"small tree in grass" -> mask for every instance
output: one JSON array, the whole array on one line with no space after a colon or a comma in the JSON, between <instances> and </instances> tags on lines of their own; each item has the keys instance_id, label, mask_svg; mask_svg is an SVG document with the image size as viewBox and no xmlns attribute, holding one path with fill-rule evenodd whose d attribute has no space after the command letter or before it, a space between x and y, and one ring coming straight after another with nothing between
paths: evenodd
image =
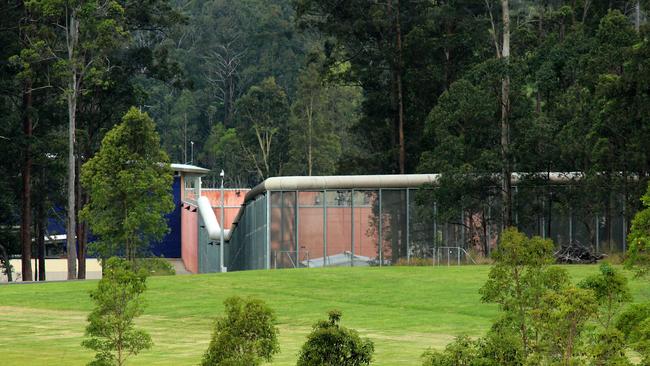
<instances>
[{"instance_id":1,"label":"small tree in grass","mask_svg":"<svg viewBox=\"0 0 650 366\"><path fill-rule=\"evenodd\" d=\"M490 303L497 303L504 313L504 317L517 332L521 340L521 344L524 357L528 355L532 347L538 340L539 332L535 331L531 317L531 311L538 307L544 294L548 291L557 291L568 285L569 280L567 272L563 269L549 266L553 261L553 242L549 240L538 237L529 238L512 227L502 233L499 247L494 256L496 263L490 270L487 281L480 290L482 301Z\"/></svg>"},{"instance_id":2,"label":"small tree in grass","mask_svg":"<svg viewBox=\"0 0 650 366\"><path fill-rule=\"evenodd\" d=\"M340 326L341 312L334 310L329 312L329 319L326 321L320 321L314 325L312 333L308 337L307 341L303 346L297 364L299 366L354 366L369 365L372 359L374 348L372 341L365 339L361 339L356 331Z\"/></svg>"},{"instance_id":3,"label":"small tree in grass","mask_svg":"<svg viewBox=\"0 0 650 366\"><path fill-rule=\"evenodd\" d=\"M644 276L650 273L650 183L647 190L641 199L644 209L637 212L632 222L630 233L627 238L629 246L625 263L627 268L634 269L639 276Z\"/></svg>"},{"instance_id":4,"label":"small tree in grass","mask_svg":"<svg viewBox=\"0 0 650 366\"><path fill-rule=\"evenodd\" d=\"M81 184L89 191L90 201L82 210L81 215L89 223L93 233L101 238L94 248L100 255L102 259L123 254L131 260L146 250L150 242L162 239L169 229L164 215L173 210L174 206L171 191L173 179L168 157L160 147L160 138L156 132L153 120L146 114L132 107L124 116L121 123L108 132L104 138L99 152L82 167L81 176Z\"/></svg>"},{"instance_id":5,"label":"small tree in grass","mask_svg":"<svg viewBox=\"0 0 650 366\"><path fill-rule=\"evenodd\" d=\"M103 263L103 278L99 281L97 289L93 290L90 295L96 306L88 317L88 324L86 328L86 334L90 338L81 342L83 346L97 352L94 360L89 365L97 366L114 365L123 366L129 356L136 355L142 350L149 349L152 345L152 341L147 332L134 328L134 319L143 313L143 302L140 296L146 289L146 273L142 271L134 272L130 263L118 258L113 257Z\"/></svg>"},{"instance_id":6,"label":"small tree in grass","mask_svg":"<svg viewBox=\"0 0 650 366\"><path fill-rule=\"evenodd\" d=\"M627 283L627 278L608 263L602 263L599 268L601 274L592 275L580 282L579 286L585 289L589 289L593 291L596 297L600 310L596 315L597 320L608 331L612 325L615 318L625 304L632 301L632 296Z\"/></svg>"},{"instance_id":7,"label":"small tree in grass","mask_svg":"<svg viewBox=\"0 0 650 366\"><path fill-rule=\"evenodd\" d=\"M207 366L254 366L259 365L264 361L271 361L274 354L279 351L279 344L277 338L278 331L274 324L276 319L273 312L262 300L254 299L243 299L239 297L231 297L224 301L226 315L218 318L215 323L214 330L209 346L203 358L202 365Z\"/></svg>"},{"instance_id":8,"label":"small tree in grass","mask_svg":"<svg viewBox=\"0 0 650 366\"><path fill-rule=\"evenodd\" d=\"M592 318L598 310L598 302L593 291L574 287L568 287L558 292L549 291L543 295L538 306L531 311L536 330L540 336L535 348L537 360L540 360L539 364L551 364L572 365L576 364L579 347L582 333L588 320Z\"/></svg>"}]
</instances>

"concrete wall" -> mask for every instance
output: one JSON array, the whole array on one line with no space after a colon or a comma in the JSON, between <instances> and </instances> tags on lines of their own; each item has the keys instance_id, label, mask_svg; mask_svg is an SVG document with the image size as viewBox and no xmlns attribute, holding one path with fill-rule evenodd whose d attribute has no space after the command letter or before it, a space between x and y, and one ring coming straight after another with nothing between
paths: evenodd
<instances>
[{"instance_id":1,"label":"concrete wall","mask_svg":"<svg viewBox=\"0 0 650 366\"><path fill-rule=\"evenodd\" d=\"M187 202L182 204L181 211L181 249L183 262L189 272L194 273L198 273L206 270L206 268L216 268L213 263L215 260L214 256L218 247L214 246L206 246L209 241L207 238L203 238L203 243L200 249L199 240L201 237L199 234L199 220L197 207ZM248 190L235 190L229 189L224 191L224 221L225 223L224 228L229 229L239 210L245 195ZM214 210L217 220L221 225L221 212L220 208L221 200L220 191L217 189L202 189L202 195L209 198Z\"/></svg>"}]
</instances>

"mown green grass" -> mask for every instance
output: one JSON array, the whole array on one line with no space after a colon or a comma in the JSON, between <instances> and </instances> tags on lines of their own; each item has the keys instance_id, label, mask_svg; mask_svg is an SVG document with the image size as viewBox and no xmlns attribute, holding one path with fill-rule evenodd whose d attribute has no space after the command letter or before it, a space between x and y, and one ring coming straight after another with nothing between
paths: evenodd
<instances>
[{"instance_id":1,"label":"mown green grass","mask_svg":"<svg viewBox=\"0 0 650 366\"><path fill-rule=\"evenodd\" d=\"M375 342L375 365L418 365L421 353L428 347L441 348L455 336L461 334L476 336L483 334L497 314L495 305L481 304L478 292L489 271L489 266L467 266L463 267L418 267L340 268L235 272L224 274L195 275L150 278L146 295L148 304L144 316L137 322L153 335L155 347L130 360L131 365L197 365L209 340L212 320L222 312L224 299L232 295L251 296L263 299L276 311L280 330L281 353L275 358L273 365L294 365L298 351L313 323L326 316L326 311L336 308L343 312L343 325L355 328ZM0 365L82 365L92 359L92 354L81 348L86 315L92 307L87 292L96 286L96 281L67 282L0 286ZM650 289L645 282L636 280L631 282L636 301L650 300ZM597 266L566 266L575 281L597 271Z\"/></svg>"}]
</instances>

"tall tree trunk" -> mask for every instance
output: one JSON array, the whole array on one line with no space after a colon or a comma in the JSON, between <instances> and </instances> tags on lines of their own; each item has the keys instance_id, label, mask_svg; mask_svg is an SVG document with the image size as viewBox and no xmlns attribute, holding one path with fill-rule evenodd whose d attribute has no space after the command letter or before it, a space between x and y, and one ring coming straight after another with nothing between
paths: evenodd
<instances>
[{"instance_id":1,"label":"tall tree trunk","mask_svg":"<svg viewBox=\"0 0 650 366\"><path fill-rule=\"evenodd\" d=\"M405 174L406 155L405 146L404 126L405 122L403 99L403 94L402 75L403 65L402 42L400 12L400 0L396 0L395 15L396 46L397 50L396 75L397 90L398 112L399 149L399 168L400 174Z\"/></svg>"},{"instance_id":2,"label":"tall tree trunk","mask_svg":"<svg viewBox=\"0 0 650 366\"><path fill-rule=\"evenodd\" d=\"M544 39L544 17L546 10L546 5L544 5L539 7L539 11L538 34L539 39L542 40ZM536 91L535 111L538 115L541 114L541 108L542 100L541 93L539 89L539 84Z\"/></svg>"},{"instance_id":3,"label":"tall tree trunk","mask_svg":"<svg viewBox=\"0 0 650 366\"><path fill-rule=\"evenodd\" d=\"M76 260L77 262L76 237L75 180L76 171L75 148L76 122L76 113L77 99L79 95L80 82L77 67L75 63L75 50L78 42L79 32L79 24L73 9L69 19L69 24L67 24L67 42L68 62L70 62L71 77L68 85L67 100L69 122L68 131L68 167L67 194L68 202L66 235L68 275L68 279L76 279L77 273Z\"/></svg>"},{"instance_id":4,"label":"tall tree trunk","mask_svg":"<svg viewBox=\"0 0 650 366\"><path fill-rule=\"evenodd\" d=\"M33 276L31 264L32 248L32 238L31 231L32 221L31 198L31 181L32 159L31 155L32 123L31 113L32 103L32 83L30 79L25 80L22 98L22 110L23 114L22 118L23 130L25 141L23 151L22 181L21 202L22 213L21 222L21 230L20 234L21 238L22 254L22 281L32 281Z\"/></svg>"},{"instance_id":5,"label":"tall tree trunk","mask_svg":"<svg viewBox=\"0 0 650 366\"><path fill-rule=\"evenodd\" d=\"M641 9L640 0L637 0L635 6L635 29L637 33L640 33L641 13Z\"/></svg>"},{"instance_id":6,"label":"tall tree trunk","mask_svg":"<svg viewBox=\"0 0 650 366\"><path fill-rule=\"evenodd\" d=\"M84 203L83 200L82 188L79 179L81 166L81 162L79 158L77 158L77 168L76 166L77 173L75 181L76 191L76 215L77 219L76 234L78 246L78 268L77 279L86 279L86 271L85 244L84 237L85 221L80 221L78 214Z\"/></svg>"},{"instance_id":7,"label":"tall tree trunk","mask_svg":"<svg viewBox=\"0 0 650 366\"><path fill-rule=\"evenodd\" d=\"M37 215L38 230L36 231L37 239L36 238L38 257L39 266L38 279L40 281L46 281L45 246L45 240L47 220L45 212L44 201L38 202Z\"/></svg>"},{"instance_id":8,"label":"tall tree trunk","mask_svg":"<svg viewBox=\"0 0 650 366\"><path fill-rule=\"evenodd\" d=\"M512 225L512 193L510 151L510 130L509 119L510 103L509 98L510 82L509 71L507 71L502 81L501 110L501 136L502 176L503 227L508 227ZM505 63L509 63L510 47L510 31L509 0L501 0L503 27L503 39L501 55Z\"/></svg>"},{"instance_id":9,"label":"tall tree trunk","mask_svg":"<svg viewBox=\"0 0 650 366\"><path fill-rule=\"evenodd\" d=\"M76 240L76 191L75 186L76 176L74 147L75 143L76 117L76 95L70 95L76 92L70 91L68 98L69 126L68 137L68 201L68 216L66 232L67 232L67 240L66 238L67 249L68 279L76 279L77 273L77 268L76 264L77 260Z\"/></svg>"},{"instance_id":10,"label":"tall tree trunk","mask_svg":"<svg viewBox=\"0 0 650 366\"><path fill-rule=\"evenodd\" d=\"M312 153L313 145L312 147L313 141L313 115L314 101L314 97L313 92L310 99L310 104L307 112L308 130L308 176L312 176L313 168L313 151Z\"/></svg>"}]
</instances>

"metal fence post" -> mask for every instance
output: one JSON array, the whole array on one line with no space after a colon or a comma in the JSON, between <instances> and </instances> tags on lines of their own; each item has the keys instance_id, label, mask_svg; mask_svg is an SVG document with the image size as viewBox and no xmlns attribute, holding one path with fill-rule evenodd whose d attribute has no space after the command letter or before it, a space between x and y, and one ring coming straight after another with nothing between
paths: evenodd
<instances>
[{"instance_id":1,"label":"metal fence post","mask_svg":"<svg viewBox=\"0 0 650 366\"><path fill-rule=\"evenodd\" d=\"M383 264L383 246L382 239L383 241L382 234L383 219L382 214L382 190L380 187L379 192L379 199L378 222L378 241L379 239L378 247L379 251L378 255L379 259L379 266L381 267Z\"/></svg>"},{"instance_id":2,"label":"metal fence post","mask_svg":"<svg viewBox=\"0 0 650 366\"><path fill-rule=\"evenodd\" d=\"M410 199L409 190L410 189L406 188L406 239L407 257L407 261L410 265L411 250L410 252Z\"/></svg>"},{"instance_id":3,"label":"metal fence post","mask_svg":"<svg viewBox=\"0 0 650 366\"><path fill-rule=\"evenodd\" d=\"M599 217L597 214L595 217L595 231L596 239L595 237L596 245L596 253L600 253L599 247L600 241L600 236L599 232L600 228L600 222Z\"/></svg>"},{"instance_id":4,"label":"metal fence post","mask_svg":"<svg viewBox=\"0 0 650 366\"><path fill-rule=\"evenodd\" d=\"M622 216L622 231L623 229L622 235L622 239L623 253L626 253L627 246L626 245L627 228L626 211L626 200L625 202L626 197L624 196L622 200L623 205Z\"/></svg>"},{"instance_id":5,"label":"metal fence post","mask_svg":"<svg viewBox=\"0 0 650 366\"><path fill-rule=\"evenodd\" d=\"M271 268L270 264L271 258L271 218L271 192L267 190L266 195L266 252L266 260L265 266L267 270ZM276 264L277 267L277 261Z\"/></svg>"},{"instance_id":6,"label":"metal fence post","mask_svg":"<svg viewBox=\"0 0 650 366\"><path fill-rule=\"evenodd\" d=\"M323 245L323 266L327 266L327 210L327 190L323 190Z\"/></svg>"},{"instance_id":7,"label":"metal fence post","mask_svg":"<svg viewBox=\"0 0 650 366\"><path fill-rule=\"evenodd\" d=\"M354 257L355 253L354 248L355 243L354 226L354 188L350 191L351 193L350 205L351 209L351 261L350 265L354 267Z\"/></svg>"},{"instance_id":8,"label":"metal fence post","mask_svg":"<svg viewBox=\"0 0 650 366\"><path fill-rule=\"evenodd\" d=\"M294 205L295 203L294 212L294 238L295 242L296 260L296 267L300 269L299 248L300 248L299 243L299 210L298 191L294 191Z\"/></svg>"}]
</instances>

